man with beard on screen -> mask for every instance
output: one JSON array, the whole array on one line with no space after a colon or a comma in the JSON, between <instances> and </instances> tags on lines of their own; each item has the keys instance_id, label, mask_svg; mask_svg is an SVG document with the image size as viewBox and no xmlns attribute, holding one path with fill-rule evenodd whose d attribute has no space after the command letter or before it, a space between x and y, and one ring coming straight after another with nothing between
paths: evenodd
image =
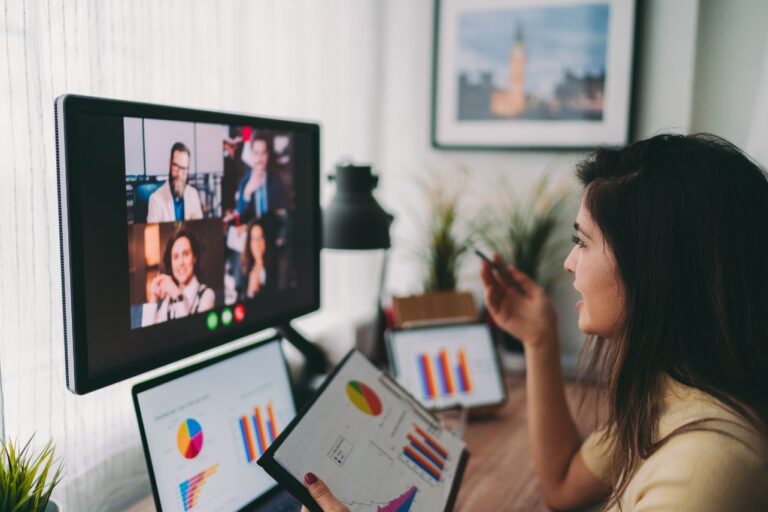
<instances>
[{"instance_id":1,"label":"man with beard on screen","mask_svg":"<svg viewBox=\"0 0 768 512\"><path fill-rule=\"evenodd\" d=\"M169 177L166 183L161 186L150 196L148 208L147 223L169 222L187 220L203 219L203 213L198 192L195 188L187 184L191 157L189 148L181 142L175 142L171 149L171 156L169 164Z\"/></svg>"}]
</instances>

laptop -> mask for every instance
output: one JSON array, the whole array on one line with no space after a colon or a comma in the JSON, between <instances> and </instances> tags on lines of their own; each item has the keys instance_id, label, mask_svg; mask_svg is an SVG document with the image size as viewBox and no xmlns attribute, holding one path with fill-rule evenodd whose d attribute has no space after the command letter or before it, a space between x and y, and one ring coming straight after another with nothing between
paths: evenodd
<instances>
[{"instance_id":1,"label":"laptop","mask_svg":"<svg viewBox=\"0 0 768 512\"><path fill-rule=\"evenodd\" d=\"M386 341L391 373L401 385L429 409L438 410L460 405L476 413L491 412L501 407L507 400L506 384L502 373L496 346L488 326L484 323L454 323L433 325L388 331Z\"/></svg>"},{"instance_id":2,"label":"laptop","mask_svg":"<svg viewBox=\"0 0 768 512\"><path fill-rule=\"evenodd\" d=\"M131 389L157 511L216 511L223 512L246 511L299 511L301 505L277 484L257 463L260 456L297 413L288 369L281 347L281 337L276 337L136 385Z\"/></svg>"}]
</instances>

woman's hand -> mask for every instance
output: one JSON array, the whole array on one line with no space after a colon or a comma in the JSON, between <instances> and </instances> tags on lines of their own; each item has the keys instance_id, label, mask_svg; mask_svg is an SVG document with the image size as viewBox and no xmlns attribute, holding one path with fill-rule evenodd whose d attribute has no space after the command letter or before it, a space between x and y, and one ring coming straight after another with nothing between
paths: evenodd
<instances>
[{"instance_id":1,"label":"woman's hand","mask_svg":"<svg viewBox=\"0 0 768 512\"><path fill-rule=\"evenodd\" d=\"M255 265L253 269L249 273L248 277L247 294L248 297L252 297L259 293L261 286L261 268L259 265Z\"/></svg>"},{"instance_id":2,"label":"woman's hand","mask_svg":"<svg viewBox=\"0 0 768 512\"><path fill-rule=\"evenodd\" d=\"M336 498L333 495L324 482L319 479L312 473L308 473L304 476L305 484L309 491L311 496L324 512L350 512L348 508ZM309 512L309 509L302 507L301 512Z\"/></svg>"},{"instance_id":3,"label":"woman's hand","mask_svg":"<svg viewBox=\"0 0 768 512\"><path fill-rule=\"evenodd\" d=\"M490 264L484 261L482 265L481 275L485 288L485 302L493 319L499 327L521 341L525 347L532 347L556 341L556 315L551 302L544 289L522 272L511 266L507 267L512 277L525 290L525 296L508 284L500 277L496 275ZM503 265L503 260L498 254L494 254L494 261Z\"/></svg>"},{"instance_id":4,"label":"woman's hand","mask_svg":"<svg viewBox=\"0 0 768 512\"><path fill-rule=\"evenodd\" d=\"M150 303L155 303L163 300L169 295L176 298L179 294L179 290L171 277L165 274L160 274L152 280L150 288Z\"/></svg>"}]
</instances>

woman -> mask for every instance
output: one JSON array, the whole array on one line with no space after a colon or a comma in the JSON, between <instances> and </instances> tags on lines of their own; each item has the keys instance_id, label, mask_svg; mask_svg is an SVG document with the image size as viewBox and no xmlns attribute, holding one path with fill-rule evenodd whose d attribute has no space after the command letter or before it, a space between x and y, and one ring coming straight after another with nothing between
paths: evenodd
<instances>
[{"instance_id":1,"label":"woman","mask_svg":"<svg viewBox=\"0 0 768 512\"><path fill-rule=\"evenodd\" d=\"M266 288L271 283L273 276L267 271L268 267L266 263L268 255L265 225L261 220L255 219L250 222L247 228L247 235L245 249L242 254L241 260L242 274L238 289L241 300L253 298Z\"/></svg>"},{"instance_id":2,"label":"woman","mask_svg":"<svg viewBox=\"0 0 768 512\"><path fill-rule=\"evenodd\" d=\"M174 233L167 242L163 257L163 265L166 272L170 269L170 274L162 273L152 280L150 290L149 318L143 325L149 325L187 316L213 309L215 302L215 292L197 280L196 275L199 269L200 245L196 237L192 232L183 229Z\"/></svg>"},{"instance_id":3,"label":"woman","mask_svg":"<svg viewBox=\"0 0 768 512\"><path fill-rule=\"evenodd\" d=\"M575 225L574 246L564 264L582 298L577 304L579 329L588 334L587 352L592 348L590 365L608 379L608 423L582 443L565 400L554 310L543 289L518 270L509 270L527 292L521 296L483 264L482 272L487 306L497 324L524 343L527 367L526 388L531 452L546 504L555 509L575 509L607 499L606 510L693 510L697 511L768 510L768 182L764 173L732 144L711 135L660 135L619 150L602 148L579 165L578 174L585 188ZM307 486L326 511L346 510L313 474L306 475Z\"/></svg>"}]
</instances>

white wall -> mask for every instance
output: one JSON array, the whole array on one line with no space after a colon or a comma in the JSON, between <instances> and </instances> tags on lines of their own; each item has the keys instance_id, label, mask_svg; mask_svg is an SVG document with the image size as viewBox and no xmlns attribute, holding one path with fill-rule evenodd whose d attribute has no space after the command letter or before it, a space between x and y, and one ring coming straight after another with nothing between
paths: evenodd
<instances>
[{"instance_id":1,"label":"white wall","mask_svg":"<svg viewBox=\"0 0 768 512\"><path fill-rule=\"evenodd\" d=\"M752 125L753 113L761 95L768 95L768 83L761 81L761 75L764 71L764 57L768 43L768 3L764 0L740 0L732 2L724 2L716 0L701 0L698 51L696 62L696 86L693 96L695 107L692 114L691 129L697 131L710 131L722 136L740 147L746 147ZM768 144L766 139L762 145Z\"/></svg>"},{"instance_id":2,"label":"white wall","mask_svg":"<svg viewBox=\"0 0 768 512\"><path fill-rule=\"evenodd\" d=\"M419 226L427 214L422 195L415 185L415 179L424 178L433 170L456 170L464 166L472 172L466 194L473 210L480 211L496 207L499 184L505 180L511 185L506 192L524 194L537 177L546 172L578 189L572 178L573 165L586 153L573 151L458 151L436 150L430 146L430 119L433 1L387 0L385 12L383 105L378 170L382 176L382 200L397 217L394 227L394 240L413 244L420 240ZM698 0L650 0L642 19L641 50L641 69L638 74L636 132L641 138L662 130L686 131L689 125L695 49ZM571 280L566 277L555 290L554 298L558 311L561 344L567 354L576 354L584 337L578 331L574 306L576 296L571 287ZM389 283L389 290L396 295L418 292L422 280L420 270L402 244L394 250ZM477 274L480 264L471 256L467 261L462 287L474 290L479 299L481 286Z\"/></svg>"}]
</instances>

